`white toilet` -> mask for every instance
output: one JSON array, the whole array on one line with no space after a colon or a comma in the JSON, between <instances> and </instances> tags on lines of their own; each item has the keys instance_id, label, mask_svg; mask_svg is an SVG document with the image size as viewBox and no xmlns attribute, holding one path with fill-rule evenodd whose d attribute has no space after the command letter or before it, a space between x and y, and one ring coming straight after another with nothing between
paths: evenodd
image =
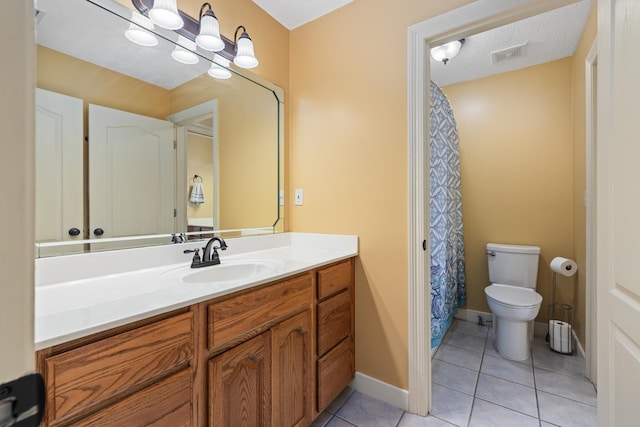
<instances>
[{"instance_id":1,"label":"white toilet","mask_svg":"<svg viewBox=\"0 0 640 427\"><path fill-rule=\"evenodd\" d=\"M488 304L493 314L493 323L495 338L495 344L500 355L507 359L518 361L527 359L530 355L531 343L533 336L533 322L539 311L542 301L542 296L535 291L537 279L538 263L540 248L535 246L525 246L487 243L487 251L490 285L485 288L485 292Z\"/></svg>"}]
</instances>

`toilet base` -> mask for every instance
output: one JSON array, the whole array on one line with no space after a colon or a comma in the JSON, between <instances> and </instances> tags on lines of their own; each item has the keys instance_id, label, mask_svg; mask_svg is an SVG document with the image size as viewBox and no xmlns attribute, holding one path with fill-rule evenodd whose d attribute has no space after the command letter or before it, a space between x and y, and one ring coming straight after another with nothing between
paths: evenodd
<instances>
[{"instance_id":1,"label":"toilet base","mask_svg":"<svg viewBox=\"0 0 640 427\"><path fill-rule=\"evenodd\" d=\"M500 355L508 360L519 361L525 360L530 357L531 343L533 328L532 321L525 322L521 321L514 321L494 315L494 323L495 345Z\"/></svg>"}]
</instances>

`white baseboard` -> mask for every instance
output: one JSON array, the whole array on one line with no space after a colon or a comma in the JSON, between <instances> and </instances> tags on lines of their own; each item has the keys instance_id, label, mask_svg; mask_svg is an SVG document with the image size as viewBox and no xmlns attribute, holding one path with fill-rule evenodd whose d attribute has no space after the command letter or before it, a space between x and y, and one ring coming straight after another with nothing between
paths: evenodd
<instances>
[{"instance_id":1,"label":"white baseboard","mask_svg":"<svg viewBox=\"0 0 640 427\"><path fill-rule=\"evenodd\" d=\"M356 372L354 380L353 379L349 386L362 393L370 396L394 406L404 410L408 410L409 395L408 391L384 382L359 372Z\"/></svg>"},{"instance_id":2,"label":"white baseboard","mask_svg":"<svg viewBox=\"0 0 640 427\"><path fill-rule=\"evenodd\" d=\"M572 335L576 346L578 351L584 360L585 357L586 359L586 356L584 348L578 338L575 332L575 329L572 328Z\"/></svg>"}]
</instances>

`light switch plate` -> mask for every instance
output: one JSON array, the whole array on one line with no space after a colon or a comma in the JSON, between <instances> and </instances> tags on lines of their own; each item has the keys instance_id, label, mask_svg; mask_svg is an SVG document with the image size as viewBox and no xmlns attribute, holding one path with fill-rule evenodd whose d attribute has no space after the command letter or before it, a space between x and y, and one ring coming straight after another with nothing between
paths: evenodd
<instances>
[{"instance_id":1,"label":"light switch plate","mask_svg":"<svg viewBox=\"0 0 640 427\"><path fill-rule=\"evenodd\" d=\"M301 189L295 189L295 205L302 206L303 204L303 190Z\"/></svg>"}]
</instances>

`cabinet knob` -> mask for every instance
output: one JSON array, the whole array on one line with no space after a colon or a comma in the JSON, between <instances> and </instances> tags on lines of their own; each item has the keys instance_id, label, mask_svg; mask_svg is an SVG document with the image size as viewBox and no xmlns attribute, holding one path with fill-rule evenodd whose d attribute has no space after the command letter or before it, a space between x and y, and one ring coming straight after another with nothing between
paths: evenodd
<instances>
[{"instance_id":1,"label":"cabinet knob","mask_svg":"<svg viewBox=\"0 0 640 427\"><path fill-rule=\"evenodd\" d=\"M101 228L95 228L93 232L95 236L100 236L104 234L104 230Z\"/></svg>"},{"instance_id":2,"label":"cabinet knob","mask_svg":"<svg viewBox=\"0 0 640 427\"><path fill-rule=\"evenodd\" d=\"M68 230L68 234L71 236L78 236L80 234L80 230L78 228L74 227Z\"/></svg>"}]
</instances>

